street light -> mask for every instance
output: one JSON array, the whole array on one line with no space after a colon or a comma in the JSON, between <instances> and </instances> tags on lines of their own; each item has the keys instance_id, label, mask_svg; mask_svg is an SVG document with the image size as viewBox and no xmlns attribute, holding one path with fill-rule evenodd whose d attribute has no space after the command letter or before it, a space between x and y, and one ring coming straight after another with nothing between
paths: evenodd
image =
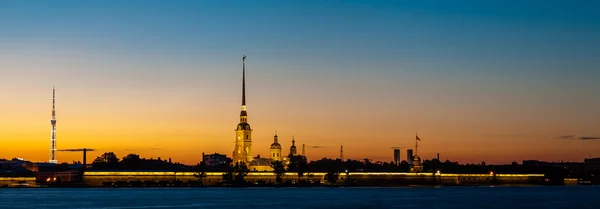
<instances>
[{"instance_id":1,"label":"street light","mask_svg":"<svg viewBox=\"0 0 600 209\"><path fill-rule=\"evenodd\" d=\"M347 169L345 171L346 175L347 187L349 184L349 171Z\"/></svg>"}]
</instances>

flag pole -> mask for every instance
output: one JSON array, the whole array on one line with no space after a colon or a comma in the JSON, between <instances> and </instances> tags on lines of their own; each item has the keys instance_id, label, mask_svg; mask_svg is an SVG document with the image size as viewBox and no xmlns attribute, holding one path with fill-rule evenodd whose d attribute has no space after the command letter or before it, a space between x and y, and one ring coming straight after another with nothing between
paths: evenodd
<instances>
[{"instance_id":1,"label":"flag pole","mask_svg":"<svg viewBox=\"0 0 600 209\"><path fill-rule=\"evenodd\" d=\"M418 133L416 133L415 144L415 155L418 156Z\"/></svg>"}]
</instances>

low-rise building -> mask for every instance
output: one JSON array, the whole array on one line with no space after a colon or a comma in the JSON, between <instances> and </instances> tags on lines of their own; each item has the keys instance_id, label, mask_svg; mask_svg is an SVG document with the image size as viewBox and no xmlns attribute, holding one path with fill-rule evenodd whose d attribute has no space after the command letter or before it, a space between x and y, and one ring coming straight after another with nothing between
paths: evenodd
<instances>
[{"instance_id":1,"label":"low-rise building","mask_svg":"<svg viewBox=\"0 0 600 209\"><path fill-rule=\"evenodd\" d=\"M205 166L211 167L220 165L225 164L231 163L231 159L226 156L227 155L216 153L205 155L203 152L202 154L202 161L207 165Z\"/></svg>"}]
</instances>

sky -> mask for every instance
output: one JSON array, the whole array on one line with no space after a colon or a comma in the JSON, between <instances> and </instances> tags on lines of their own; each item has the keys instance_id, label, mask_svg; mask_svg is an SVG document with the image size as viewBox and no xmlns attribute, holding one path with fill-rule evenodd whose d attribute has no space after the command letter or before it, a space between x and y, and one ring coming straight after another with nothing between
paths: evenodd
<instances>
[{"instance_id":1,"label":"sky","mask_svg":"<svg viewBox=\"0 0 600 209\"><path fill-rule=\"evenodd\" d=\"M189 164L200 162L202 153L232 154L241 103L241 56L246 54L248 120L253 129L253 155L267 156L276 130L286 154L294 136L298 147L305 143L308 160L339 157L340 144L344 146L344 158L393 161L393 147L401 147L401 159L406 160L406 149L414 149L416 132L420 138L418 153L423 159L432 159L440 152L440 158L463 163L507 163L531 159L550 161L580 161L588 157L600 157L600 3L591 0L571 1L426 1L349 0L345 1L182 1L67 1L0 1L0 108L4 113L0 125L0 158L20 157L32 161L47 161L49 156L52 100L52 87L56 85L57 149L92 148L98 150L88 154L88 161L105 152L114 152L120 157L132 152L147 158L161 158ZM81 161L81 153L58 152L57 159L61 162Z\"/></svg>"}]
</instances>

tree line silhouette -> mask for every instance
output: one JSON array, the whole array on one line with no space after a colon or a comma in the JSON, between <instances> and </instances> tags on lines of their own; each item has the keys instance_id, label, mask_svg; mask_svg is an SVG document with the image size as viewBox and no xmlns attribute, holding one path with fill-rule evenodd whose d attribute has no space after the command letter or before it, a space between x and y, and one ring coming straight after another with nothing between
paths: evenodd
<instances>
[{"instance_id":1,"label":"tree line silhouette","mask_svg":"<svg viewBox=\"0 0 600 209\"><path fill-rule=\"evenodd\" d=\"M120 160L113 152L108 152L99 156L93 161L92 165L92 169L101 170L170 170L185 171L190 169L190 167L179 163L173 163L168 160L164 160L160 158L155 159L151 158L152 159L141 158L139 155L132 153L125 156Z\"/></svg>"}]
</instances>

